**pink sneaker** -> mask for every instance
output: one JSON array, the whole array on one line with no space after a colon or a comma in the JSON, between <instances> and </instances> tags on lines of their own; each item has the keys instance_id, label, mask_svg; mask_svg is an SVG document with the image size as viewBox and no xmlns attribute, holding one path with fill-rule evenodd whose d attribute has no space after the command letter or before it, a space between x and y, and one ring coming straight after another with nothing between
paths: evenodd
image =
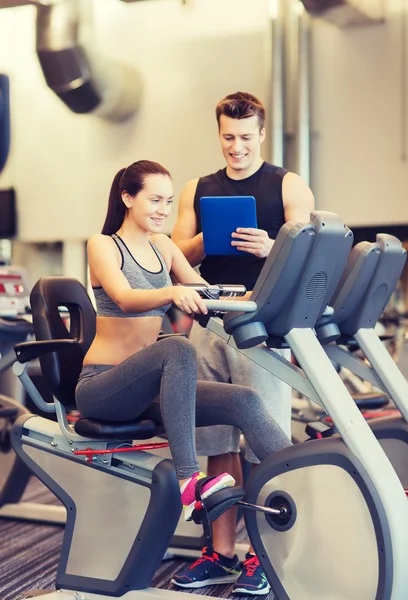
<instances>
[{"instance_id":1,"label":"pink sneaker","mask_svg":"<svg viewBox=\"0 0 408 600\"><path fill-rule=\"evenodd\" d=\"M195 495L195 490L197 482L201 479L206 477L205 473L200 472L195 474L184 483L180 491L182 503L185 510L184 519L187 521L191 520L193 511L194 511L196 502ZM218 491L225 488L235 486L235 479L228 473L224 473L215 477L205 483L201 491L201 496L203 500Z\"/></svg>"}]
</instances>

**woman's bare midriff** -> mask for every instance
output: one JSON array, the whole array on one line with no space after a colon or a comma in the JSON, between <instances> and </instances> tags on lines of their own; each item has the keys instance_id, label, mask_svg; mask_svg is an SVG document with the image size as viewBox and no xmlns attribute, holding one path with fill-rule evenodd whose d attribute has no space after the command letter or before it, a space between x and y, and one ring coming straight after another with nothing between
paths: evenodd
<instances>
[{"instance_id":1,"label":"woman's bare midriff","mask_svg":"<svg viewBox=\"0 0 408 600\"><path fill-rule=\"evenodd\" d=\"M117 365L144 348L155 342L160 331L162 322L162 318L158 316L149 316L145 317L131 317L127 318L109 317L97 317L96 326L96 335L84 359L83 365L99 364L110 365Z\"/></svg>"}]
</instances>

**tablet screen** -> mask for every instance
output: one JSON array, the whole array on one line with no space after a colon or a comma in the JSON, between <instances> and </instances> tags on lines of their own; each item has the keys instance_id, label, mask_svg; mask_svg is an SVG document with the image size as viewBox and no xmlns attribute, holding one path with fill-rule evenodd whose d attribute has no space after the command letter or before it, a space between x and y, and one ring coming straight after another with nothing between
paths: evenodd
<instances>
[{"instance_id":1,"label":"tablet screen","mask_svg":"<svg viewBox=\"0 0 408 600\"><path fill-rule=\"evenodd\" d=\"M255 198L251 196L207 196L200 199L201 218L204 244L204 251L206 255L242 255L245 253L230 244L233 239L230 235L239 227L248 227L257 228L256 205Z\"/></svg>"}]
</instances>

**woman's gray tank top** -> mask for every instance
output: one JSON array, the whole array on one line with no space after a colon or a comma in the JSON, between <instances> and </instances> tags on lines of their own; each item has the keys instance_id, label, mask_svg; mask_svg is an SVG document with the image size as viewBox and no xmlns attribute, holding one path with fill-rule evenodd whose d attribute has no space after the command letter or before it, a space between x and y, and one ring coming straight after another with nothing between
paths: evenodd
<instances>
[{"instance_id":1,"label":"woman's gray tank top","mask_svg":"<svg viewBox=\"0 0 408 600\"><path fill-rule=\"evenodd\" d=\"M165 261L155 246L151 245L160 262L161 266L160 271L154 272L148 270L141 266L135 259L124 241L118 235L114 234L111 237L115 242L121 254L122 260L121 269L132 289L157 289L173 285L172 284ZM106 293L102 287L93 287L98 316L117 317L121 317L125 318L130 317L157 316L162 317L172 304L167 305L141 313L124 313L118 306Z\"/></svg>"}]
</instances>

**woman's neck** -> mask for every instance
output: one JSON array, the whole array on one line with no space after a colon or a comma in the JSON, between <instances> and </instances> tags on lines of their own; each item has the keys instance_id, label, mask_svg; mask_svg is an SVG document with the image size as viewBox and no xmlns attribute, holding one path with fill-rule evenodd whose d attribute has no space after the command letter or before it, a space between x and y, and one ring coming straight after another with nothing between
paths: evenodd
<instances>
[{"instance_id":1,"label":"woman's neck","mask_svg":"<svg viewBox=\"0 0 408 600\"><path fill-rule=\"evenodd\" d=\"M128 219L125 219L122 224L118 231L116 232L118 236L129 242L134 246L146 247L149 243L150 232L147 231L141 228L136 224Z\"/></svg>"}]
</instances>

